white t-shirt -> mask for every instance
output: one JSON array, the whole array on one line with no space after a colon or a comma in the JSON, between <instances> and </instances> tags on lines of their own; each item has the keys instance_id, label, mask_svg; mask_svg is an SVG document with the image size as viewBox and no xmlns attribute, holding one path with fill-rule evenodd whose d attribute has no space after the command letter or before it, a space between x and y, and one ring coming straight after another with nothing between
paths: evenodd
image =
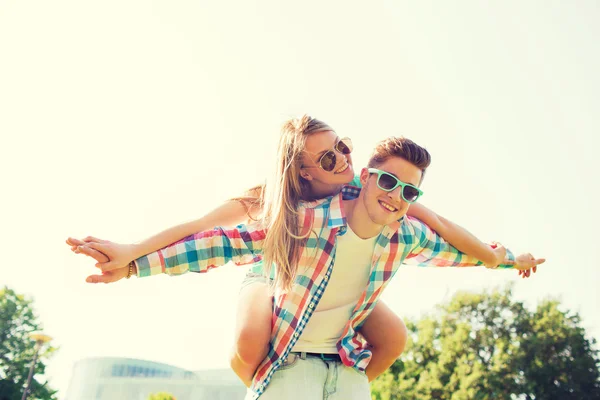
<instances>
[{"instance_id":1,"label":"white t-shirt","mask_svg":"<svg viewBox=\"0 0 600 400\"><path fill-rule=\"evenodd\" d=\"M292 351L297 352L330 353L337 353L336 344L358 301L368 283L374 246L377 236L367 239L361 239L348 227L346 233L337 238L335 261L328 285L316 309Z\"/></svg>"}]
</instances>

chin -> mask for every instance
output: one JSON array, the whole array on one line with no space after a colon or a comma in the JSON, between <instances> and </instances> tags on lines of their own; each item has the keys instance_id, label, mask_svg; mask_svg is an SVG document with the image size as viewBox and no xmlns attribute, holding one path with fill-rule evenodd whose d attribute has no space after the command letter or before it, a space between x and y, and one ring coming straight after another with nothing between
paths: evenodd
<instances>
[{"instance_id":1,"label":"chin","mask_svg":"<svg viewBox=\"0 0 600 400\"><path fill-rule=\"evenodd\" d=\"M376 215L371 218L372 222L378 225L384 226L382 225L387 225L395 221L397 219L392 219L388 216L386 216Z\"/></svg>"},{"instance_id":2,"label":"chin","mask_svg":"<svg viewBox=\"0 0 600 400\"><path fill-rule=\"evenodd\" d=\"M384 222L380 224L382 225L389 225L397 221L398 219L399 218L394 218L392 219L388 219Z\"/></svg>"}]
</instances>

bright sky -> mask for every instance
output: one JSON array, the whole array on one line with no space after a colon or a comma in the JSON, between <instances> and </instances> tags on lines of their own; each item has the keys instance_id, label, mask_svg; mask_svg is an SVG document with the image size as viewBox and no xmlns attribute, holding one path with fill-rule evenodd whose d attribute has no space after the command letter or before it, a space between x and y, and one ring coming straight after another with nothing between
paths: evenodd
<instances>
[{"instance_id":1,"label":"bright sky","mask_svg":"<svg viewBox=\"0 0 600 400\"><path fill-rule=\"evenodd\" d=\"M0 282L32 297L44 328L60 348L47 371L52 384L65 395L74 362L88 356L118 356L148 359L194 370L226 366L242 270L229 266L201 276L157 277L92 287L83 280L95 269L89 260L72 254L64 243L65 237L91 235L122 242L140 240L164 228L197 217L266 176L272 163L280 124L291 116L309 112L356 142L355 165L362 166L376 141L390 135L404 135L429 148L434 160L423 185L423 204L469 229L483 240L498 240L517 252L526 251L549 260L532 279L517 282L516 295L532 306L547 296L559 297L567 308L580 312L590 333L600 338L599 264L596 254L600 163L594 154L600 145L600 52L598 47L600 8L597 2L511 1L491 4L474 1L445 3L397 1L371 2L292 2L106 1L100 2L6 0L0 3L0 130L2 137L0 172L3 185L0 232L4 260ZM383 297L401 317L417 317L461 289L480 290L518 280L514 271L420 269L408 266L398 273Z\"/></svg>"}]
</instances>

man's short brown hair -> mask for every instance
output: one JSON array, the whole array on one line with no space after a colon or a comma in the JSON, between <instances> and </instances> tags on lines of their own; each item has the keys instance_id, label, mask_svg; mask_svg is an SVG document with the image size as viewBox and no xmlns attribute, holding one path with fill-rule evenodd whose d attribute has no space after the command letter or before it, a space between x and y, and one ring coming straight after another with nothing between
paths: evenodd
<instances>
[{"instance_id":1,"label":"man's short brown hair","mask_svg":"<svg viewBox=\"0 0 600 400\"><path fill-rule=\"evenodd\" d=\"M391 157L398 157L404 159L422 170L421 183L424 177L425 172L431 161L431 157L428 151L411 140L403 137L390 137L377 144L369 160L368 165L369 168L377 168Z\"/></svg>"}]
</instances>

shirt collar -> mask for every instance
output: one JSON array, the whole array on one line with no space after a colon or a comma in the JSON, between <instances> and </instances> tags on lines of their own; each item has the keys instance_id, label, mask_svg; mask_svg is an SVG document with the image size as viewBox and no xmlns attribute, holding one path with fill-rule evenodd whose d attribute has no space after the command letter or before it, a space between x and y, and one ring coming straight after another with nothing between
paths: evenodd
<instances>
[{"instance_id":1,"label":"shirt collar","mask_svg":"<svg viewBox=\"0 0 600 400\"><path fill-rule=\"evenodd\" d=\"M304 201L300 203L300 207L307 209L314 209L323 208L326 213L327 222L327 226L329 229L340 228L345 231L347 224L347 219L344 211L343 200L350 200L355 199L360 195L361 188L355 186L347 185L344 186L339 194L321 199L312 201ZM389 234L395 232L399 229L400 225L404 218L404 216L399 219L399 220L387 225L382 232L389 232ZM328 207L329 212L326 211Z\"/></svg>"}]
</instances>

